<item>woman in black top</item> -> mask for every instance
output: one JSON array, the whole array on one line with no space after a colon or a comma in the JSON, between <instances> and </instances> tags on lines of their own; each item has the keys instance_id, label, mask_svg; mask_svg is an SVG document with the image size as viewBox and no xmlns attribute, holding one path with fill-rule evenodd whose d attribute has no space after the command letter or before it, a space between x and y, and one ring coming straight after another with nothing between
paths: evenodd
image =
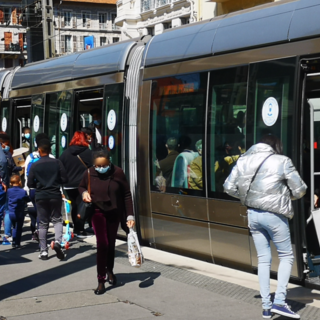
<instances>
[{"instance_id":1,"label":"woman in black top","mask_svg":"<svg viewBox=\"0 0 320 320\"><path fill-rule=\"evenodd\" d=\"M78 205L81 200L81 198L78 191L78 187L81 180L86 169L92 167L92 153L89 148L89 144L84 133L80 131L76 131L69 145L69 148L63 152L59 159L63 164L67 172L69 180L68 184L64 185L64 189L72 203L72 211L71 213L73 221L74 227L73 232L80 238L84 238L88 236L84 231L84 223L77 217L78 211Z\"/></svg>"}]
</instances>

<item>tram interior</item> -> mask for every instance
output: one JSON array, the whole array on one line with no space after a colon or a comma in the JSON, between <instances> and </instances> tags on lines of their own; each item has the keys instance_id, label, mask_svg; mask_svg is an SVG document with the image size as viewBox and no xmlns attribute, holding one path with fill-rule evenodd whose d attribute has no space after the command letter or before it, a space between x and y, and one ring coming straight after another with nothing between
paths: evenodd
<instances>
[{"instance_id":1,"label":"tram interior","mask_svg":"<svg viewBox=\"0 0 320 320\"><path fill-rule=\"evenodd\" d=\"M84 127L92 127L93 120L92 113L93 110L98 109L102 115L103 97L103 89L98 89L94 90L77 92L78 94L78 123L77 125L79 129L83 128Z\"/></svg>"}]
</instances>

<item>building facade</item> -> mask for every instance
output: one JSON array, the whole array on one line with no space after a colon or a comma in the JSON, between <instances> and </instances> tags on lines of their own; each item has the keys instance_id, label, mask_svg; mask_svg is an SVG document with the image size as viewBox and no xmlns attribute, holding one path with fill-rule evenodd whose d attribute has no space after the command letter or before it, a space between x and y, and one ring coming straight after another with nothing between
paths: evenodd
<instances>
[{"instance_id":1,"label":"building facade","mask_svg":"<svg viewBox=\"0 0 320 320\"><path fill-rule=\"evenodd\" d=\"M220 0L216 1L204 0L117 0L117 17L115 21L117 25L121 28L123 39L132 38L148 34L154 35L162 33L165 29L178 27L182 25L212 18L216 16L253 7L259 5L283 0Z\"/></svg>"},{"instance_id":2,"label":"building facade","mask_svg":"<svg viewBox=\"0 0 320 320\"><path fill-rule=\"evenodd\" d=\"M55 46L56 56L59 56L70 53L101 46L120 41L121 39L121 32L119 27L115 25L116 14L116 0L59 0L54 2L54 8L53 12L54 16L55 42Z\"/></svg>"},{"instance_id":3,"label":"building facade","mask_svg":"<svg viewBox=\"0 0 320 320\"><path fill-rule=\"evenodd\" d=\"M21 10L21 1L9 0L4 1L2 0L0 2L0 69L10 68L24 65L27 59L26 32L26 29L21 25L22 19Z\"/></svg>"}]
</instances>

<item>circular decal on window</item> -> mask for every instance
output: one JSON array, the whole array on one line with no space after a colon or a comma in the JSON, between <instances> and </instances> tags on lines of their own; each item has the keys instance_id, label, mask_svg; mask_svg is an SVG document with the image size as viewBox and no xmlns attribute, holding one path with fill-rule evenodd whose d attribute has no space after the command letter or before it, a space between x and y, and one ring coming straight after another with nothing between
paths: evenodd
<instances>
[{"instance_id":1,"label":"circular decal on window","mask_svg":"<svg viewBox=\"0 0 320 320\"><path fill-rule=\"evenodd\" d=\"M61 144L62 148L65 148L66 146L66 137L64 136L62 136L61 140Z\"/></svg>"},{"instance_id":2,"label":"circular decal on window","mask_svg":"<svg viewBox=\"0 0 320 320\"><path fill-rule=\"evenodd\" d=\"M278 103L276 99L272 97L269 97L264 103L262 109L262 118L265 125L269 126L273 126L276 122L278 118L279 114L279 107Z\"/></svg>"},{"instance_id":3,"label":"circular decal on window","mask_svg":"<svg viewBox=\"0 0 320 320\"><path fill-rule=\"evenodd\" d=\"M112 150L113 149L115 144L115 140L113 136L111 135L108 140L108 145L110 150Z\"/></svg>"},{"instance_id":4,"label":"circular decal on window","mask_svg":"<svg viewBox=\"0 0 320 320\"><path fill-rule=\"evenodd\" d=\"M37 114L34 118L33 126L34 132L38 132L40 127L40 120L38 115Z\"/></svg>"},{"instance_id":5,"label":"circular decal on window","mask_svg":"<svg viewBox=\"0 0 320 320\"><path fill-rule=\"evenodd\" d=\"M6 132L7 128L7 120L5 116L2 121L2 131L5 132Z\"/></svg>"},{"instance_id":6,"label":"circular decal on window","mask_svg":"<svg viewBox=\"0 0 320 320\"><path fill-rule=\"evenodd\" d=\"M108 128L110 131L114 130L114 129L116 125L116 114L114 110L112 110L114 109L110 110L108 114L107 121Z\"/></svg>"},{"instance_id":7,"label":"circular decal on window","mask_svg":"<svg viewBox=\"0 0 320 320\"><path fill-rule=\"evenodd\" d=\"M61 115L60 124L60 125L62 132L65 132L66 131L68 122L66 113L64 113Z\"/></svg>"}]
</instances>

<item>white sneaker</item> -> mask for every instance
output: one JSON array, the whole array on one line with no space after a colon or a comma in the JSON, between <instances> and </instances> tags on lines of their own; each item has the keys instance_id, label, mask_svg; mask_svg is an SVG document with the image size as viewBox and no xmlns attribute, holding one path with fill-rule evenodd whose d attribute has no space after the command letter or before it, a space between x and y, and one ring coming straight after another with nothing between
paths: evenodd
<instances>
[{"instance_id":1,"label":"white sneaker","mask_svg":"<svg viewBox=\"0 0 320 320\"><path fill-rule=\"evenodd\" d=\"M12 242L13 241L12 236L8 237L9 236L5 236L7 241Z\"/></svg>"},{"instance_id":2,"label":"white sneaker","mask_svg":"<svg viewBox=\"0 0 320 320\"><path fill-rule=\"evenodd\" d=\"M39 259L43 260L47 260L48 258L48 252L46 251L41 251L38 257L39 257Z\"/></svg>"}]
</instances>

